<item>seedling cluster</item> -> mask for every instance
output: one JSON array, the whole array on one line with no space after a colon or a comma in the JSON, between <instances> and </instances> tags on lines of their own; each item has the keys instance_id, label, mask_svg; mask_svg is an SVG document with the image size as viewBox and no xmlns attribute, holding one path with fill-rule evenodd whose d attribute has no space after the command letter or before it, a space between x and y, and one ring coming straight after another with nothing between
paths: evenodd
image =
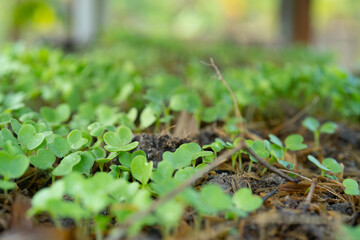
<instances>
[{"instance_id":1,"label":"seedling cluster","mask_svg":"<svg viewBox=\"0 0 360 240\"><path fill-rule=\"evenodd\" d=\"M218 184L196 184L192 178L219 160L224 152L235 151L231 156L233 168L241 174L245 169L249 174L256 163L264 176L271 166L261 168L259 160L263 160L277 167L296 174L297 168L292 155L308 149L313 141L298 134L292 134L282 139L271 133L266 140L246 137L245 130L239 128L239 119L234 118L233 103L226 88L218 81L203 82L204 70L196 70L193 61L185 67L187 76L200 81L189 81L186 86L176 77L164 73L152 77L140 74L132 62L124 61L122 66L114 63L104 56L97 60L70 55L44 48L20 51L8 49L8 64L16 64L17 68L12 68L0 72L0 187L7 196L11 190L23 188L18 182L31 171L47 176L50 186L38 190L33 197L29 216L35 216L39 213L47 213L57 226L61 228L61 218L72 218L78 226L97 236L101 240L111 224L125 226L131 222L126 231L127 235L136 235L146 226L158 226L164 236L171 234L178 227L186 210L193 209L196 213L195 225L201 226L203 219L210 215L217 215L233 221L246 217L263 206L263 199L249 188L238 188L227 194ZM313 96L315 91L311 82L315 73L320 72L325 76L319 80L326 88L342 86L351 77L345 74L332 81L326 81L327 77L336 75L333 68L306 67L297 69L297 64L290 64L284 69L268 64L262 64L255 70L246 67L243 71L228 70L226 76L238 102L236 107L245 110L252 121L251 112L265 113L269 108L268 98L278 102L287 94L291 103L299 108L311 99L298 100L295 93L300 92L305 96ZM164 151L158 164L149 160L147 154L139 148L139 141L135 141L133 135L145 130L158 134L162 130L169 130L181 110L190 113L199 127L208 123L222 123L231 140L216 138L214 142L202 146L194 142L184 143L173 151ZM309 154L306 158L320 169L320 176L339 183L346 195L360 195L357 181L350 178L342 180L343 166L332 158L319 159ZM360 111L344 111L342 104L358 104L359 98L355 98L355 92L360 89L360 84L351 88L347 94L348 102L344 103L341 99L325 92L319 93L325 100L319 105L336 100L328 113L358 118ZM321 125L317 119L308 116L301 124L314 134L314 146L316 150L321 149L320 134L333 134L338 126L333 122L327 122ZM300 77L305 80L304 85L297 85ZM244 169L244 161L248 162L248 168ZM50 63L55 65L50 68L45 67ZM273 115L282 114L274 110ZM243 148L237 149L240 144Z\"/></svg>"}]
</instances>

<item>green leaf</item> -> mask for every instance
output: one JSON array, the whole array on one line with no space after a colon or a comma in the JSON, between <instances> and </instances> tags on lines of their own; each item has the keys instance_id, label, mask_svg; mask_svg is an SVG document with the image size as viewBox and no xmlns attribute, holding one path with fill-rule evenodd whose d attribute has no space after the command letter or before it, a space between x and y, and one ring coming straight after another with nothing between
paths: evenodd
<instances>
[{"instance_id":1,"label":"green leaf","mask_svg":"<svg viewBox=\"0 0 360 240\"><path fill-rule=\"evenodd\" d=\"M323 133L332 134L336 131L337 127L337 124L333 122L327 122L322 125L321 126L319 131L321 132L319 133Z\"/></svg>"},{"instance_id":2,"label":"green leaf","mask_svg":"<svg viewBox=\"0 0 360 240\"><path fill-rule=\"evenodd\" d=\"M79 172L88 176L90 175L90 171L92 167L94 164L95 159L93 155L88 151L83 151L85 152L81 152L80 156L81 158L80 162L75 165L72 170L75 171Z\"/></svg>"},{"instance_id":3,"label":"green leaf","mask_svg":"<svg viewBox=\"0 0 360 240\"><path fill-rule=\"evenodd\" d=\"M184 181L189 178L195 174L197 170L193 167L185 167L185 168L178 170L175 174L174 179L181 181L181 182Z\"/></svg>"},{"instance_id":4,"label":"green leaf","mask_svg":"<svg viewBox=\"0 0 360 240\"><path fill-rule=\"evenodd\" d=\"M231 197L225 193L223 191L218 185L210 184L206 184L208 185L203 186L200 192L200 194L201 206L196 206L200 208L199 211L202 213L206 213L211 214L227 210L232 206Z\"/></svg>"},{"instance_id":5,"label":"green leaf","mask_svg":"<svg viewBox=\"0 0 360 240\"><path fill-rule=\"evenodd\" d=\"M104 124L97 122L95 122L91 124L86 128L90 131L90 135L97 137L100 137L103 133L106 128Z\"/></svg>"},{"instance_id":6,"label":"green leaf","mask_svg":"<svg viewBox=\"0 0 360 240\"><path fill-rule=\"evenodd\" d=\"M208 156L213 155L213 152L209 151L203 151L201 147L196 143L194 142L190 142L192 143L186 143L181 145L179 148L182 148L188 150L192 155L192 160L194 160L200 157L204 157Z\"/></svg>"},{"instance_id":7,"label":"green leaf","mask_svg":"<svg viewBox=\"0 0 360 240\"><path fill-rule=\"evenodd\" d=\"M19 131L18 135L18 139L21 144L29 150L32 150L36 148L43 142L45 138L44 134L41 133L37 133L35 128L32 125L26 124L24 125L23 125Z\"/></svg>"},{"instance_id":8,"label":"green leaf","mask_svg":"<svg viewBox=\"0 0 360 240\"><path fill-rule=\"evenodd\" d=\"M36 156L32 156L29 158L32 165L34 165L36 168L45 170L53 167L52 166L52 165L55 161L55 157L52 151L48 149L39 149Z\"/></svg>"},{"instance_id":9,"label":"green leaf","mask_svg":"<svg viewBox=\"0 0 360 240\"><path fill-rule=\"evenodd\" d=\"M14 136L12 132L8 129L7 128L3 128L1 131L1 136L0 136L4 142L8 141L12 142L10 143L16 146L17 144L18 146L18 142L17 140Z\"/></svg>"},{"instance_id":10,"label":"green leaf","mask_svg":"<svg viewBox=\"0 0 360 240\"><path fill-rule=\"evenodd\" d=\"M169 161L174 169L180 169L182 168L190 165L192 158L192 153L187 150L183 148L178 148L175 152L171 152L167 151L163 153L163 157L162 155L164 161Z\"/></svg>"},{"instance_id":11,"label":"green leaf","mask_svg":"<svg viewBox=\"0 0 360 240\"><path fill-rule=\"evenodd\" d=\"M88 139L82 137L82 132L80 130L74 129L76 130L72 130L67 137L67 139L69 143L71 148L76 150L80 148L88 142Z\"/></svg>"},{"instance_id":12,"label":"green leaf","mask_svg":"<svg viewBox=\"0 0 360 240\"><path fill-rule=\"evenodd\" d=\"M142 183L144 186L148 182L151 176L153 166L153 162L152 161L148 162L144 156L137 156L132 160L131 167L131 173L135 179L136 179Z\"/></svg>"},{"instance_id":13,"label":"green leaf","mask_svg":"<svg viewBox=\"0 0 360 240\"><path fill-rule=\"evenodd\" d=\"M327 167L321 164L314 156L310 155L308 155L308 160L309 160L315 164L315 165L321 169L326 171L330 171Z\"/></svg>"},{"instance_id":14,"label":"green leaf","mask_svg":"<svg viewBox=\"0 0 360 240\"><path fill-rule=\"evenodd\" d=\"M280 147L283 147L283 144L281 140L276 136L272 134L269 134L269 137L270 141Z\"/></svg>"},{"instance_id":15,"label":"green leaf","mask_svg":"<svg viewBox=\"0 0 360 240\"><path fill-rule=\"evenodd\" d=\"M7 190L14 189L16 185L14 182L6 181L0 179L0 189Z\"/></svg>"},{"instance_id":16,"label":"green leaf","mask_svg":"<svg viewBox=\"0 0 360 240\"><path fill-rule=\"evenodd\" d=\"M12 118L11 119L10 121L11 125L12 128L16 135L17 133L17 136L20 129L22 126L16 119Z\"/></svg>"},{"instance_id":17,"label":"green leaf","mask_svg":"<svg viewBox=\"0 0 360 240\"><path fill-rule=\"evenodd\" d=\"M140 118L140 129L145 129L149 127L156 121L157 117L156 113L150 106L146 106L142 112L141 111Z\"/></svg>"},{"instance_id":18,"label":"green leaf","mask_svg":"<svg viewBox=\"0 0 360 240\"><path fill-rule=\"evenodd\" d=\"M74 166L80 162L81 160L80 154L77 152L75 153L73 153L67 156L63 159L61 161L59 165L53 170L52 174L55 176L63 176L68 174L71 172L72 172Z\"/></svg>"},{"instance_id":19,"label":"green leaf","mask_svg":"<svg viewBox=\"0 0 360 240\"><path fill-rule=\"evenodd\" d=\"M269 152L266 150L265 143L262 141L257 140L252 143L251 148L259 157L264 158L268 158L269 156ZM257 162L257 161L251 154L250 157L253 162Z\"/></svg>"},{"instance_id":20,"label":"green leaf","mask_svg":"<svg viewBox=\"0 0 360 240\"><path fill-rule=\"evenodd\" d=\"M296 151L304 149L308 146L307 145L302 143L304 139L303 138L301 135L297 134L292 134L285 139L285 143L286 149L293 150L291 151Z\"/></svg>"},{"instance_id":21,"label":"green leaf","mask_svg":"<svg viewBox=\"0 0 360 240\"><path fill-rule=\"evenodd\" d=\"M313 132L314 132L319 128L320 124L318 120L312 117L306 117L305 120L302 121L302 125L308 129L309 130Z\"/></svg>"},{"instance_id":22,"label":"green leaf","mask_svg":"<svg viewBox=\"0 0 360 240\"><path fill-rule=\"evenodd\" d=\"M68 120L70 116L71 112L70 106L67 104L61 104L57 106L56 109L53 109L49 107L42 107L40 110L41 116L48 122L52 124L57 125L62 123Z\"/></svg>"},{"instance_id":23,"label":"green leaf","mask_svg":"<svg viewBox=\"0 0 360 240\"><path fill-rule=\"evenodd\" d=\"M184 211L184 207L182 203L178 202L174 199L173 199L160 206L160 207L156 209L155 214L156 217L160 224L169 228L172 228L177 226L182 216Z\"/></svg>"},{"instance_id":24,"label":"green leaf","mask_svg":"<svg viewBox=\"0 0 360 240\"><path fill-rule=\"evenodd\" d=\"M278 162L287 169L291 170L294 169L294 165L290 162L283 160L277 159Z\"/></svg>"},{"instance_id":25,"label":"green leaf","mask_svg":"<svg viewBox=\"0 0 360 240\"><path fill-rule=\"evenodd\" d=\"M128 168L131 168L132 156L132 154L128 152L121 152L118 156L119 161L123 167L124 166Z\"/></svg>"},{"instance_id":26,"label":"green leaf","mask_svg":"<svg viewBox=\"0 0 360 240\"><path fill-rule=\"evenodd\" d=\"M248 212L251 212L256 210L261 207L263 202L261 198L257 196L252 194L251 190L247 188L241 188L235 193L232 199L233 202L238 209Z\"/></svg>"},{"instance_id":27,"label":"green leaf","mask_svg":"<svg viewBox=\"0 0 360 240\"><path fill-rule=\"evenodd\" d=\"M357 182L355 180L351 179L345 179L343 182L344 187L345 185L345 193L349 195L360 195L359 187Z\"/></svg>"},{"instance_id":28,"label":"green leaf","mask_svg":"<svg viewBox=\"0 0 360 240\"><path fill-rule=\"evenodd\" d=\"M326 158L322 161L322 165L329 169L329 171L330 171L334 173L338 173L342 172L342 168L341 166L335 159L331 158Z\"/></svg>"},{"instance_id":29,"label":"green leaf","mask_svg":"<svg viewBox=\"0 0 360 240\"><path fill-rule=\"evenodd\" d=\"M158 165L156 170L152 173L151 178L153 181L158 182L166 181L172 177L174 170L170 162L168 161L161 161Z\"/></svg>"},{"instance_id":30,"label":"green leaf","mask_svg":"<svg viewBox=\"0 0 360 240\"><path fill-rule=\"evenodd\" d=\"M64 157L70 150L70 146L68 142L65 138L59 137L55 137L53 143L49 144L49 147L50 149L55 155L56 156L60 158Z\"/></svg>"},{"instance_id":31,"label":"green leaf","mask_svg":"<svg viewBox=\"0 0 360 240\"><path fill-rule=\"evenodd\" d=\"M133 142L122 147L117 147L109 146L105 146L105 149L111 152L118 152L125 151L129 151L134 149L138 146L139 142L135 141L136 142Z\"/></svg>"},{"instance_id":32,"label":"green leaf","mask_svg":"<svg viewBox=\"0 0 360 240\"><path fill-rule=\"evenodd\" d=\"M12 179L21 177L25 172L27 169L29 165L29 159L24 155L16 155L14 156L4 151L0 151L0 175L4 176L5 181L7 179Z\"/></svg>"},{"instance_id":33,"label":"green leaf","mask_svg":"<svg viewBox=\"0 0 360 240\"><path fill-rule=\"evenodd\" d=\"M128 151L134 149L138 144L137 140L136 142L130 143L132 139L133 136L131 131L128 127L122 126L118 128L116 132L108 132L104 134L104 140L106 144L105 149L112 152L121 151Z\"/></svg>"},{"instance_id":34,"label":"green leaf","mask_svg":"<svg viewBox=\"0 0 360 240\"><path fill-rule=\"evenodd\" d=\"M12 117L10 113L0 113L0 125L2 125L6 124L10 122L11 118Z\"/></svg>"}]
</instances>

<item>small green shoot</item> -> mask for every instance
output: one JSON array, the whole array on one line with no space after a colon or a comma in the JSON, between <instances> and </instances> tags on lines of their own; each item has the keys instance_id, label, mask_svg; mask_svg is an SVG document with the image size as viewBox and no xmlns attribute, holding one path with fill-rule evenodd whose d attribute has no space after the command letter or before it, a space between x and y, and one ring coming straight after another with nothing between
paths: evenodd
<instances>
[{"instance_id":1,"label":"small green shoot","mask_svg":"<svg viewBox=\"0 0 360 240\"><path fill-rule=\"evenodd\" d=\"M320 135L321 133L332 134L336 131L337 127L337 124L333 122L327 122L323 124L320 127L320 124L318 120L312 117L308 117L303 120L302 125L312 132L313 132L314 136L315 149L320 147Z\"/></svg>"},{"instance_id":2,"label":"small green shoot","mask_svg":"<svg viewBox=\"0 0 360 240\"><path fill-rule=\"evenodd\" d=\"M29 159L24 155L11 155L7 152L3 151L0 151L0 175L3 176L3 180L1 180L0 184L0 188L4 189L5 190L11 189L15 187L14 183L9 182L9 180L21 177L25 172L27 169L29 165Z\"/></svg>"},{"instance_id":3,"label":"small green shoot","mask_svg":"<svg viewBox=\"0 0 360 240\"><path fill-rule=\"evenodd\" d=\"M349 195L360 195L359 186L357 182L355 180L351 179L345 179L343 182L344 187L345 185L345 193Z\"/></svg>"},{"instance_id":4,"label":"small green shoot","mask_svg":"<svg viewBox=\"0 0 360 240\"><path fill-rule=\"evenodd\" d=\"M321 169L321 175L324 176L332 178L334 177L325 173L326 171L334 173L339 173L342 171L342 167L341 166L335 159L331 158L325 158L320 164L320 161L313 156L312 155L308 155L308 160L315 164L315 165Z\"/></svg>"},{"instance_id":5,"label":"small green shoot","mask_svg":"<svg viewBox=\"0 0 360 240\"><path fill-rule=\"evenodd\" d=\"M122 126L115 131L117 132L112 132L110 131L104 134L104 140L106 144L105 149L111 152L114 152L129 151L137 147L138 143L137 141L130 143L132 139L133 135L131 131L128 127Z\"/></svg>"},{"instance_id":6,"label":"small green shoot","mask_svg":"<svg viewBox=\"0 0 360 240\"><path fill-rule=\"evenodd\" d=\"M252 194L251 190L247 188L242 188L238 190L237 190L232 199L233 202L237 208L243 211L248 212L252 212L256 210L261 207L263 203L262 199L258 196Z\"/></svg>"}]
</instances>

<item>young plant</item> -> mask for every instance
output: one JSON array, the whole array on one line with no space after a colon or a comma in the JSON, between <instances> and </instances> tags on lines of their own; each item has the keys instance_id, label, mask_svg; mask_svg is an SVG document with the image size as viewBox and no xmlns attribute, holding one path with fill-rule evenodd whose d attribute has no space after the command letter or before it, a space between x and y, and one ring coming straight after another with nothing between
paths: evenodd
<instances>
[{"instance_id":1,"label":"young plant","mask_svg":"<svg viewBox=\"0 0 360 240\"><path fill-rule=\"evenodd\" d=\"M265 145L271 156L270 162L272 163L276 161L287 169L291 170L295 167L294 166L291 162L287 161L284 159L286 154L288 150L295 151L306 149L307 145L303 143L303 139L304 140L302 136L298 134L294 134L290 135L285 138L285 146L283 143L278 137L272 134L269 135L270 142L267 140L265 140Z\"/></svg>"},{"instance_id":2,"label":"young plant","mask_svg":"<svg viewBox=\"0 0 360 240\"><path fill-rule=\"evenodd\" d=\"M343 182L344 187L345 185L345 193L349 195L360 195L359 186L357 182L355 180L351 179L345 179Z\"/></svg>"},{"instance_id":3,"label":"young plant","mask_svg":"<svg viewBox=\"0 0 360 240\"><path fill-rule=\"evenodd\" d=\"M128 127L123 126L119 126L115 133L110 131L105 133L104 136L104 140L106 144L105 149L111 152L116 152L129 151L135 148L136 148L139 143L137 141L130 143L133 137L133 135L131 131Z\"/></svg>"},{"instance_id":4,"label":"young plant","mask_svg":"<svg viewBox=\"0 0 360 240\"><path fill-rule=\"evenodd\" d=\"M320 124L318 120L312 117L308 117L303 120L302 125L312 132L313 132L314 136L314 140L315 148L319 148L320 146L320 135L321 133L332 134L336 131L337 127L337 124L333 122L327 122L321 125Z\"/></svg>"},{"instance_id":5,"label":"young plant","mask_svg":"<svg viewBox=\"0 0 360 240\"><path fill-rule=\"evenodd\" d=\"M326 174L326 171L333 173L338 173L342 172L342 168L341 166L335 159L331 158L325 158L320 164L320 161L313 156L312 155L308 155L308 160L315 164L315 165L321 169L321 175L332 179L336 179L336 177L328 174Z\"/></svg>"}]
</instances>

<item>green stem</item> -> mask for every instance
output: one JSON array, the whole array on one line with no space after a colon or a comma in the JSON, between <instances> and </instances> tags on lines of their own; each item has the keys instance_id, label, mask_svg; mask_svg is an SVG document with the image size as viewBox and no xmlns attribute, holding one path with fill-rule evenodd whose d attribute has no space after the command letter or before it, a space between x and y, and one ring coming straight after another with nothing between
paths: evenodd
<instances>
[{"instance_id":1,"label":"green stem","mask_svg":"<svg viewBox=\"0 0 360 240\"><path fill-rule=\"evenodd\" d=\"M320 133L317 129L314 133L314 138L315 148L319 148L320 146Z\"/></svg>"},{"instance_id":2,"label":"green stem","mask_svg":"<svg viewBox=\"0 0 360 240\"><path fill-rule=\"evenodd\" d=\"M251 172L253 161L250 160L249 166L248 169L248 173Z\"/></svg>"}]
</instances>

